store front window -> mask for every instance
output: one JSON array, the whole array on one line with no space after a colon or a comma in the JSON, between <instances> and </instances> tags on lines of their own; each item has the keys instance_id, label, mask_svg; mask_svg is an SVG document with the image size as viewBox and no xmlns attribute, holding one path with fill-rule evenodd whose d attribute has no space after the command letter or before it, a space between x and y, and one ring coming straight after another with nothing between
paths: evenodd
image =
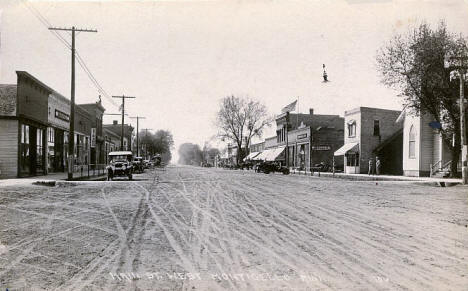
<instances>
[{"instance_id":1,"label":"store front window","mask_svg":"<svg viewBox=\"0 0 468 291\"><path fill-rule=\"evenodd\" d=\"M44 147L43 143L44 139L44 130L42 129L37 128L36 131L36 173L42 173L44 169Z\"/></svg>"},{"instance_id":2,"label":"store front window","mask_svg":"<svg viewBox=\"0 0 468 291\"><path fill-rule=\"evenodd\" d=\"M347 153L346 156L347 166L352 167L358 167L359 165L359 154L357 153Z\"/></svg>"},{"instance_id":3,"label":"store front window","mask_svg":"<svg viewBox=\"0 0 468 291\"><path fill-rule=\"evenodd\" d=\"M20 154L20 173L23 174L29 174L30 172L30 155L29 134L29 126L22 123L21 128L21 133Z\"/></svg>"}]
</instances>

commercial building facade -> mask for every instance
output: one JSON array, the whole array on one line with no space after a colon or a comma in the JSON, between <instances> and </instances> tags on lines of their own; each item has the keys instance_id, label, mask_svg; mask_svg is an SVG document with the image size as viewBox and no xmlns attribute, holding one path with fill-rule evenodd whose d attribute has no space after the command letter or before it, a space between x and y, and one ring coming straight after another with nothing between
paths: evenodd
<instances>
[{"instance_id":1,"label":"commercial building facade","mask_svg":"<svg viewBox=\"0 0 468 291\"><path fill-rule=\"evenodd\" d=\"M360 107L345 112L344 125L345 125L344 138L344 145L335 152L335 157L344 156L344 172L349 174L360 173L368 173L369 167L369 160L372 159L372 165L374 165L377 155L382 163L382 173L387 174L402 174L402 125L396 122L401 111L364 107Z\"/></svg>"},{"instance_id":2,"label":"commercial building facade","mask_svg":"<svg viewBox=\"0 0 468 291\"><path fill-rule=\"evenodd\" d=\"M66 98L25 71L17 71L17 84L5 85L0 85L0 178L33 176L38 175L44 175L50 172L66 172L68 165L68 149L70 114L70 101ZM82 167L73 171L82 170L90 165L90 150L91 128L97 115L92 113L77 105L75 112L75 142L74 155L75 165Z\"/></svg>"},{"instance_id":3,"label":"commercial building facade","mask_svg":"<svg viewBox=\"0 0 468 291\"><path fill-rule=\"evenodd\" d=\"M295 113L297 114L287 113L279 115L276 120L277 130L276 142L278 147L284 146L286 151L279 160L286 165L292 168L309 171L311 167L317 164L322 164L332 166L334 162L333 152L343 145L343 125L344 119L338 115L328 115L314 114L313 109L310 109L308 114ZM343 162L338 160L335 165Z\"/></svg>"},{"instance_id":4,"label":"commercial building facade","mask_svg":"<svg viewBox=\"0 0 468 291\"><path fill-rule=\"evenodd\" d=\"M124 124L123 146L123 151L131 151L132 149L131 144L132 146L134 133L133 132L134 128L130 125L126 124ZM120 151L120 138L122 130L122 125L117 122L119 121L115 120L114 120L112 124L105 124L103 125L103 129L110 131L119 136L118 148Z\"/></svg>"}]
</instances>

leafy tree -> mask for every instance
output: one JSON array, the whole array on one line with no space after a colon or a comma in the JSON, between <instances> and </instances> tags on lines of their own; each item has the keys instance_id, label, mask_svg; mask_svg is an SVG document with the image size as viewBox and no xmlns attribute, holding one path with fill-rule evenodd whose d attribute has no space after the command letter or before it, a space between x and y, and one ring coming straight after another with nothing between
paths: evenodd
<instances>
[{"instance_id":1,"label":"leafy tree","mask_svg":"<svg viewBox=\"0 0 468 291\"><path fill-rule=\"evenodd\" d=\"M428 113L441 125L440 132L444 143L451 150L452 161L458 161L461 147L460 142L460 112L458 103L459 97L459 80L451 80L451 73L447 66L447 60L454 56L467 55L467 41L461 36L457 36L447 31L446 24L442 22L433 30L428 24L424 23L404 34L395 35L392 39L379 50L376 58L377 62L377 67L381 74L382 83L399 91L406 107L410 112L416 115ZM451 176L457 175L457 162L451 162Z\"/></svg>"},{"instance_id":2,"label":"leafy tree","mask_svg":"<svg viewBox=\"0 0 468 291\"><path fill-rule=\"evenodd\" d=\"M236 159L238 164L245 153L242 149L242 147L248 148L253 137L261 137L265 128L270 125L273 120L268 114L266 106L259 102L247 98L243 98L232 96L227 96L222 99L216 119L216 124L219 130L218 134L223 140L227 139L237 145L238 149Z\"/></svg>"},{"instance_id":3,"label":"leafy tree","mask_svg":"<svg viewBox=\"0 0 468 291\"><path fill-rule=\"evenodd\" d=\"M173 136L171 132L166 130L159 130L154 133L144 131L140 131L140 146L144 147L148 154L152 156L156 154L160 154L163 162L168 163L172 157L171 152L174 146Z\"/></svg>"},{"instance_id":4,"label":"leafy tree","mask_svg":"<svg viewBox=\"0 0 468 291\"><path fill-rule=\"evenodd\" d=\"M179 155L179 159L178 163L180 164L189 165L199 165L202 163L203 159L203 153L199 145L190 143L183 143L185 144L181 144L178 151Z\"/></svg>"}]
</instances>

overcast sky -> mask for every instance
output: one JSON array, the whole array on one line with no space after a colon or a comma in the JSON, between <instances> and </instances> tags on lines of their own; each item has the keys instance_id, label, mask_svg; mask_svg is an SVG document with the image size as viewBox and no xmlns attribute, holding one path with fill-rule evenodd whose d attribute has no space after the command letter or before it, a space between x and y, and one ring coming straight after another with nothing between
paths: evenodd
<instances>
[{"instance_id":1,"label":"overcast sky","mask_svg":"<svg viewBox=\"0 0 468 291\"><path fill-rule=\"evenodd\" d=\"M401 33L422 20L433 24L444 18L451 31L468 35L468 0L415 1L411 0L285 1L85 1L29 1L27 5L19 1L1 0L0 83L16 83L15 70L25 70L65 96L70 97L70 52L35 16L26 6L31 6L53 25L59 27L95 28L99 33L79 33L76 39L77 49L100 84L109 95L128 95L138 97L126 103L130 114L147 117L140 124L141 128L168 129L173 133L177 148L183 142L203 143L216 133L214 121L220 98L231 94L255 98L265 103L272 114L280 112L281 108L299 97L299 111L306 112L313 107L316 114L338 114L343 116L344 111L360 106L401 109L397 93L382 86L375 65L376 50L395 33ZM77 64L76 93L77 103L95 102L99 94L82 69ZM326 64L331 83L322 84L322 63ZM103 97L106 113L118 113L118 109ZM63 31L62 36L69 40L70 36ZM267 135L275 133L272 128Z\"/></svg>"}]
</instances>

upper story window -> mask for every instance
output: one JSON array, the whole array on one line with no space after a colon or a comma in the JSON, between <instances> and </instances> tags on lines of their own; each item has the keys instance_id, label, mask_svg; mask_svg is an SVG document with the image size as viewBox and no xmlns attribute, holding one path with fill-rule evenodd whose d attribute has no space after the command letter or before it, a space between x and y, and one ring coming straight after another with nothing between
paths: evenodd
<instances>
[{"instance_id":1,"label":"upper story window","mask_svg":"<svg viewBox=\"0 0 468 291\"><path fill-rule=\"evenodd\" d=\"M416 156L415 150L416 144L416 134L413 124L410 128L409 133L409 158L415 158Z\"/></svg>"},{"instance_id":2,"label":"upper story window","mask_svg":"<svg viewBox=\"0 0 468 291\"><path fill-rule=\"evenodd\" d=\"M376 136L380 136L380 124L379 120L374 120L373 135Z\"/></svg>"},{"instance_id":3,"label":"upper story window","mask_svg":"<svg viewBox=\"0 0 468 291\"><path fill-rule=\"evenodd\" d=\"M348 128L348 137L355 137L356 135L356 123L353 119L352 121L348 122L347 126Z\"/></svg>"}]
</instances>

